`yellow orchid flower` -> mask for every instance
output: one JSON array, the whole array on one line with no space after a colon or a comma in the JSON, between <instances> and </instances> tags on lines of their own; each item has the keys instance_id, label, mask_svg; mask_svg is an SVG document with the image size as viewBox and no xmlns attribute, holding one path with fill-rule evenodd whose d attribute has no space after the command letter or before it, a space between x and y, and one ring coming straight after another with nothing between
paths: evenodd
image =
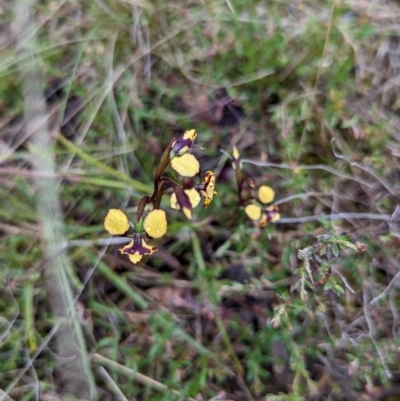
<instances>
[{"instance_id":1,"label":"yellow orchid flower","mask_svg":"<svg viewBox=\"0 0 400 401\"><path fill-rule=\"evenodd\" d=\"M206 209L214 198L212 197L218 193L214 190L215 186L215 175L212 171L208 170L210 171L206 171L204 180L203 187L200 191L203 196L205 197L204 204L203 204Z\"/></svg>"},{"instance_id":2,"label":"yellow orchid flower","mask_svg":"<svg viewBox=\"0 0 400 401\"><path fill-rule=\"evenodd\" d=\"M259 223L260 227L264 227L270 222L274 222L280 220L281 216L278 211L278 208L275 204L264 209L262 215L261 219Z\"/></svg>"},{"instance_id":3,"label":"yellow orchid flower","mask_svg":"<svg viewBox=\"0 0 400 401\"><path fill-rule=\"evenodd\" d=\"M121 253L127 255L132 263L136 264L141 260L144 255L150 255L158 250L156 247L148 245L144 240L141 234L135 234L134 239L127 245L119 249Z\"/></svg>"}]
</instances>

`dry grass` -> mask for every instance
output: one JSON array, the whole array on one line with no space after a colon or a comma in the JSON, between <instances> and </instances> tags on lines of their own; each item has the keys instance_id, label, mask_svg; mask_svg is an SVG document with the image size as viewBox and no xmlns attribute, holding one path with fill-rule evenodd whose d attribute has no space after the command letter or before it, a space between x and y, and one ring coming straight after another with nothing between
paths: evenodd
<instances>
[{"instance_id":1,"label":"dry grass","mask_svg":"<svg viewBox=\"0 0 400 401\"><path fill-rule=\"evenodd\" d=\"M388 400L399 395L399 235L397 206L400 198L398 113L399 37L400 9L396 2L304 2L209 1L167 2L100 0L89 2L57 0L34 3L26 25L13 2L0 1L0 92L0 191L3 201L0 210L0 311L0 399L23 400L83 399L116 400L218 399L223 400ZM160 251L134 267L116 251L126 239L108 239L102 224L109 208L119 208L134 216L140 198L151 193L153 173L170 139L191 127L198 131L196 152L204 170L213 169L217 174L217 195L208 210L196 210L193 224L163 202L169 221L168 235L156 243ZM235 144L240 149L244 169L258 185L266 183L275 189L282 219L258 232L238 206L234 174L228 155ZM67 364L78 361L84 368L78 382L92 383L92 396L79 388L76 377L64 373ZM367 246L360 254L350 247L358 242ZM26 95L35 86L36 97ZM344 237L351 244L340 248ZM298 259L301 250L309 256Z\"/></svg>"}]
</instances>

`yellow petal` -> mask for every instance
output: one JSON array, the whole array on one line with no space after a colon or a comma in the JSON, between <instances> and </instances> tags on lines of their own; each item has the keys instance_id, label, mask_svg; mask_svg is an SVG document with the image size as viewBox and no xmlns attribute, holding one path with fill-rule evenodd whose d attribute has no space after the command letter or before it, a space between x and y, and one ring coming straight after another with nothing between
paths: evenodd
<instances>
[{"instance_id":1,"label":"yellow petal","mask_svg":"<svg viewBox=\"0 0 400 401\"><path fill-rule=\"evenodd\" d=\"M183 210L182 210L185 216L190 220L192 219L192 212L190 208L184 207L183 206Z\"/></svg>"},{"instance_id":2,"label":"yellow petal","mask_svg":"<svg viewBox=\"0 0 400 401\"><path fill-rule=\"evenodd\" d=\"M187 195L191 204L191 207L194 208L200 203L201 197L197 190L193 188L189 189L187 189L184 191ZM170 198L170 202L171 208L176 209L180 209L180 208L175 192L173 192Z\"/></svg>"},{"instance_id":3,"label":"yellow petal","mask_svg":"<svg viewBox=\"0 0 400 401\"><path fill-rule=\"evenodd\" d=\"M233 148L232 156L233 155L234 160L238 160L240 157L240 155L238 150L235 145Z\"/></svg>"},{"instance_id":4,"label":"yellow petal","mask_svg":"<svg viewBox=\"0 0 400 401\"><path fill-rule=\"evenodd\" d=\"M126 250L131 249L134 245L134 241L131 241L129 244L125 245L121 248L119 250L122 254L126 253Z\"/></svg>"},{"instance_id":5,"label":"yellow petal","mask_svg":"<svg viewBox=\"0 0 400 401\"><path fill-rule=\"evenodd\" d=\"M137 252L133 253L135 254L129 255L129 259L132 263L136 264L137 263L142 259L142 255Z\"/></svg>"},{"instance_id":6,"label":"yellow petal","mask_svg":"<svg viewBox=\"0 0 400 401\"><path fill-rule=\"evenodd\" d=\"M146 255L148 251L150 255L159 250L156 247L149 245L145 242L143 238L142 239L141 244L143 248L146 252Z\"/></svg>"},{"instance_id":7,"label":"yellow petal","mask_svg":"<svg viewBox=\"0 0 400 401\"><path fill-rule=\"evenodd\" d=\"M275 196L275 192L274 191L271 187L263 185L263 186L260 187L258 191L258 197L262 203L266 204L272 202Z\"/></svg>"},{"instance_id":8,"label":"yellow petal","mask_svg":"<svg viewBox=\"0 0 400 401\"><path fill-rule=\"evenodd\" d=\"M185 154L190 150L197 135L194 129L190 130L185 131L182 137L172 142L171 147L170 153L170 157L171 161L175 156L181 156Z\"/></svg>"},{"instance_id":9,"label":"yellow petal","mask_svg":"<svg viewBox=\"0 0 400 401\"><path fill-rule=\"evenodd\" d=\"M190 188L192 189L187 189L184 191L187 195L190 201L192 208L192 209L196 207L200 203L201 197L200 195L195 188Z\"/></svg>"},{"instance_id":10,"label":"yellow petal","mask_svg":"<svg viewBox=\"0 0 400 401\"><path fill-rule=\"evenodd\" d=\"M248 217L252 220L258 220L261 216L261 209L259 206L252 204L250 204L246 206L245 211Z\"/></svg>"},{"instance_id":11,"label":"yellow petal","mask_svg":"<svg viewBox=\"0 0 400 401\"><path fill-rule=\"evenodd\" d=\"M176 209L180 209L175 192L173 192L170 198L170 202L171 208Z\"/></svg>"},{"instance_id":12,"label":"yellow petal","mask_svg":"<svg viewBox=\"0 0 400 401\"><path fill-rule=\"evenodd\" d=\"M193 128L192 130L188 130L184 132L183 137L183 139L191 139L189 140L194 141L197 135L197 134Z\"/></svg>"},{"instance_id":13,"label":"yellow petal","mask_svg":"<svg viewBox=\"0 0 400 401\"><path fill-rule=\"evenodd\" d=\"M127 217L121 210L117 209L110 209L106 217L105 216L104 226L106 231L113 235L120 235L124 234L128 231L129 227L129 222Z\"/></svg>"},{"instance_id":14,"label":"yellow petal","mask_svg":"<svg viewBox=\"0 0 400 401\"><path fill-rule=\"evenodd\" d=\"M238 169L237 168L241 169L242 167L242 163L240 159L240 155L238 150L235 145L234 147L233 145L232 154L233 158L233 162L232 165L234 170Z\"/></svg>"},{"instance_id":15,"label":"yellow petal","mask_svg":"<svg viewBox=\"0 0 400 401\"><path fill-rule=\"evenodd\" d=\"M281 219L281 215L278 213L276 213L271 220L271 222L273 222L277 221Z\"/></svg>"},{"instance_id":16,"label":"yellow petal","mask_svg":"<svg viewBox=\"0 0 400 401\"><path fill-rule=\"evenodd\" d=\"M204 207L207 208L213 198L213 196L217 194L217 193L218 192L214 191L215 183L215 174L211 171L207 171L205 174L204 184L204 188L201 192L202 194L205 198L204 203Z\"/></svg>"},{"instance_id":17,"label":"yellow petal","mask_svg":"<svg viewBox=\"0 0 400 401\"><path fill-rule=\"evenodd\" d=\"M216 193L214 190L215 184L215 174L211 171L207 171L205 174L205 191L207 195L208 198L213 199L213 195L217 194Z\"/></svg>"},{"instance_id":18,"label":"yellow petal","mask_svg":"<svg viewBox=\"0 0 400 401\"><path fill-rule=\"evenodd\" d=\"M147 216L144 221L144 228L148 235L154 238L160 238L166 233L167 229L167 223L165 210L157 209L152 210Z\"/></svg>"},{"instance_id":19,"label":"yellow petal","mask_svg":"<svg viewBox=\"0 0 400 401\"><path fill-rule=\"evenodd\" d=\"M192 177L196 175L200 170L200 166L198 160L191 154L188 153L182 156L173 158L171 161L171 165L174 170L178 172L181 176L188 177Z\"/></svg>"}]
</instances>

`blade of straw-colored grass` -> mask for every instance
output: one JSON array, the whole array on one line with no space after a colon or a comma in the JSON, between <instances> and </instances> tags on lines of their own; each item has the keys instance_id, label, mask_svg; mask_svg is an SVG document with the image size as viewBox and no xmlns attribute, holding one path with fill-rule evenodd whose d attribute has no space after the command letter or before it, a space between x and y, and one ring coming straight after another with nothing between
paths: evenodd
<instances>
[{"instance_id":1,"label":"blade of straw-colored grass","mask_svg":"<svg viewBox=\"0 0 400 401\"><path fill-rule=\"evenodd\" d=\"M65 392L78 397L90 400L96 397L96 388L91 370L84 339L66 272L71 266L64 249L60 249L59 243L64 243L62 214L58 194L54 189L58 187L58 183L56 179L51 136L47 128L45 102L42 90L43 84L41 77L39 61L35 55L36 43L34 39L27 41L25 36L36 29L31 1L19 0L15 5L16 26L20 35L18 35L20 52L28 56L27 61L20 64L24 101L24 113L28 132L32 132L30 148L30 155L34 171L39 173L34 181L37 204L37 217L41 229L40 233L44 250L46 283L52 310L55 317L60 320L57 325L56 335L59 357L57 361ZM18 375L7 388L6 393L11 391L22 377Z\"/></svg>"},{"instance_id":2,"label":"blade of straw-colored grass","mask_svg":"<svg viewBox=\"0 0 400 401\"><path fill-rule=\"evenodd\" d=\"M134 288L128 284L125 278L115 273L107 264L100 260L97 267L97 271L111 283L120 291L128 297L138 306L143 309L148 308L148 303L139 293L135 292Z\"/></svg>"},{"instance_id":3,"label":"blade of straw-colored grass","mask_svg":"<svg viewBox=\"0 0 400 401\"><path fill-rule=\"evenodd\" d=\"M32 351L37 348L37 344L36 340L34 327L33 298L33 286L32 282L25 282L23 287L24 303L24 318L27 342L29 350Z\"/></svg>"},{"instance_id":4,"label":"blade of straw-colored grass","mask_svg":"<svg viewBox=\"0 0 400 401\"><path fill-rule=\"evenodd\" d=\"M170 393L177 397L180 399L185 399L189 401L196 401L192 398L188 397L183 398L183 396L177 391L169 388L163 384L151 378L139 373L132 370L105 357L98 354L92 354L92 361L100 365L108 368L117 372L122 375L152 389L166 394Z\"/></svg>"},{"instance_id":5,"label":"blade of straw-colored grass","mask_svg":"<svg viewBox=\"0 0 400 401\"><path fill-rule=\"evenodd\" d=\"M310 216L306 216L290 218L284 218L272 223L275 224L285 224L304 223L314 221L327 220L325 221L338 220L346 220L355 219L359 220L364 219L368 220L391 221L393 216L384 214L364 213L337 213L339 214L322 215L324 214Z\"/></svg>"},{"instance_id":6,"label":"blade of straw-colored grass","mask_svg":"<svg viewBox=\"0 0 400 401\"><path fill-rule=\"evenodd\" d=\"M91 156L87 153L80 147L76 145L70 141L60 134L56 138L65 147L72 152L77 154L80 158L89 164L97 168L105 174L112 176L125 183L130 185L134 189L151 195L152 189L151 187L124 174L110 167Z\"/></svg>"},{"instance_id":7,"label":"blade of straw-colored grass","mask_svg":"<svg viewBox=\"0 0 400 401\"><path fill-rule=\"evenodd\" d=\"M7 395L4 391L0 389L0 397L1 397L0 399L6 401L14 401L11 397Z\"/></svg>"},{"instance_id":8,"label":"blade of straw-colored grass","mask_svg":"<svg viewBox=\"0 0 400 401\"><path fill-rule=\"evenodd\" d=\"M118 181L102 178L93 178L76 175L72 178L75 179L80 183L96 186L103 188L112 188L117 189L126 190L127 186L126 183Z\"/></svg>"},{"instance_id":9,"label":"blade of straw-colored grass","mask_svg":"<svg viewBox=\"0 0 400 401\"><path fill-rule=\"evenodd\" d=\"M124 395L118 386L114 381L110 375L108 373L104 367L100 366L97 370L97 372L106 384L109 389L114 395L118 401L128 401L128 400Z\"/></svg>"}]
</instances>

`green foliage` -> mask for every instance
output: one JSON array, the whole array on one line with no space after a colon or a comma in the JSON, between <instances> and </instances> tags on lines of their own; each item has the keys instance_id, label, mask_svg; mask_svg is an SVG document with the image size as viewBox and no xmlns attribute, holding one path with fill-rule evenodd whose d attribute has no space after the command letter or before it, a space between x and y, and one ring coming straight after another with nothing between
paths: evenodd
<instances>
[{"instance_id":1,"label":"green foliage","mask_svg":"<svg viewBox=\"0 0 400 401\"><path fill-rule=\"evenodd\" d=\"M399 200L397 116L398 98L393 91L396 37L369 9L358 9L354 2L301 2L217 1L168 3L105 0L100 2L37 2L33 14L37 27L28 41L36 38L43 90L52 96L47 99L48 128L54 141L54 156L65 239L54 252L66 249L74 268L67 276L74 293L76 309L91 355L101 355L117 365L103 366L111 379L109 383L94 356L92 365L102 400L119 397L112 383L129 399L160 400L191 398L208 400L225 390L224 399L309 400L366 398L393 386L398 369L397 308L398 235L389 220ZM48 274L52 261L44 258L36 199L40 190L34 182L36 172L31 163L29 139L33 134L23 127L24 103L23 73L30 60L21 58L21 36L13 31L15 15L2 8L0 106L1 239L0 244L0 388L14 399L35 400L63 394L58 378L60 357L53 331L61 318L53 314L56 300L49 297ZM117 251L126 246L117 235L110 246L103 225L108 209L122 209L130 216L153 204L168 212L168 232L155 243L160 251L133 265ZM171 210L169 197L175 187L170 185L157 192L160 181L166 177L182 189L202 185L205 171L216 172L218 193L207 210L194 209L191 222L178 210ZM193 127L199 133L191 152L201 164L201 177L189 182L168 169L172 140ZM256 194L262 184L275 189L275 201L262 206ZM244 211L249 204L258 205L262 217L251 222ZM239 148L243 166L233 171L232 146ZM12 389L6 389L29 361L33 363ZM64 113L71 118L72 130L60 126ZM128 376L124 367L157 382ZM299 219L309 215L310 221L284 222L288 218ZM130 226L144 228L140 218ZM80 100L75 110L71 98Z\"/></svg>"}]
</instances>

